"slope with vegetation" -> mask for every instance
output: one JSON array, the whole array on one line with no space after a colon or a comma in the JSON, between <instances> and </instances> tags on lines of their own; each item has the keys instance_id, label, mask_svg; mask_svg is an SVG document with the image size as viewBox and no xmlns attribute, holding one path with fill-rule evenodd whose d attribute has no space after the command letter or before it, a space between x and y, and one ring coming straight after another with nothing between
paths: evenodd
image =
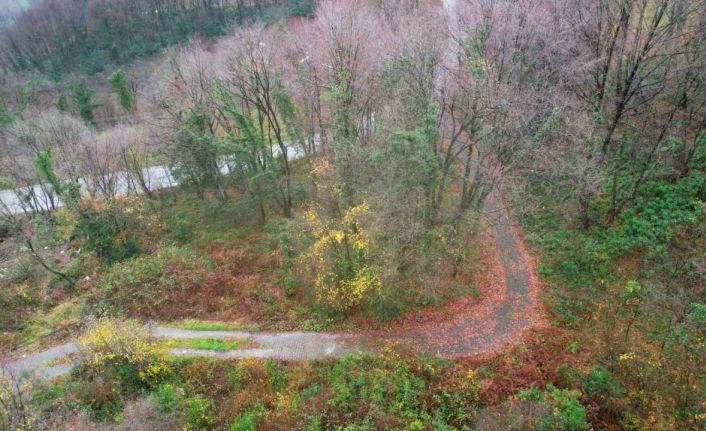
<instances>
[{"instance_id":1,"label":"slope with vegetation","mask_svg":"<svg viewBox=\"0 0 706 431\"><path fill-rule=\"evenodd\" d=\"M706 426L704 243L706 179L706 4L701 0L664 0L392 1L254 1L157 2L123 1L39 1L0 34L0 196L12 196L22 212L0 203L0 319L2 352L13 357L78 337L76 356L56 360L79 364L66 376L46 383L4 374L0 383L0 428L55 429L373 429L698 430ZM378 345L372 352L314 361L177 357L142 324L152 321L199 330L249 329L364 332L403 342ZM500 201L506 201L537 259L548 323L515 337L534 322L524 311L536 309L534 267L516 226L509 226ZM207 331L180 349L239 351L253 346L250 339L217 340ZM484 315L504 317L479 325ZM508 278L498 283L498 267Z\"/></svg>"}]
</instances>

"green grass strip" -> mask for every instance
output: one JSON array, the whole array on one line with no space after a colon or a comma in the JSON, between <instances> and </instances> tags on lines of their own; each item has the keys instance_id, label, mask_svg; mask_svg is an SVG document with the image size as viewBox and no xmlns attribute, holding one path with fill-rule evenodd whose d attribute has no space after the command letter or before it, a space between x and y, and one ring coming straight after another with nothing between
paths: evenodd
<instances>
[{"instance_id":1,"label":"green grass strip","mask_svg":"<svg viewBox=\"0 0 706 431\"><path fill-rule=\"evenodd\" d=\"M179 348L184 348L200 350L225 351L235 350L243 346L249 342L249 338L195 338L191 339L173 339L169 341L170 347Z\"/></svg>"},{"instance_id":2,"label":"green grass strip","mask_svg":"<svg viewBox=\"0 0 706 431\"><path fill-rule=\"evenodd\" d=\"M186 320L176 325L180 328L185 330L208 331L255 331L259 330L259 325L252 325L234 324L222 322L201 321L195 320Z\"/></svg>"}]
</instances>

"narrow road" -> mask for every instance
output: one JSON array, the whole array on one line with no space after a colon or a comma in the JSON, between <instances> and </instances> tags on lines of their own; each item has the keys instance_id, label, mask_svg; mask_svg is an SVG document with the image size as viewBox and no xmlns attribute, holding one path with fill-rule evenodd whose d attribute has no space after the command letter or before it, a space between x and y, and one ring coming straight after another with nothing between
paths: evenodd
<instances>
[{"instance_id":1,"label":"narrow road","mask_svg":"<svg viewBox=\"0 0 706 431\"><path fill-rule=\"evenodd\" d=\"M471 298L464 298L449 305L448 309L435 314L442 317L430 319L415 327L399 331L400 339L412 342L420 352L453 358L494 352L521 340L526 330L541 323L543 319L538 296L539 286L534 263L528 253L521 236L520 229L512 223L508 210L499 193L495 191L486 202L486 219L491 228L492 242L482 251L486 254L480 257L481 269L480 290L484 293L479 302L470 301Z\"/></svg>"},{"instance_id":2,"label":"narrow road","mask_svg":"<svg viewBox=\"0 0 706 431\"><path fill-rule=\"evenodd\" d=\"M165 327L156 327L151 330L154 337L179 339L198 338L249 338L251 347L223 352L176 348L170 351L175 355L199 355L226 358L276 358L286 360L304 360L339 357L354 353L375 350L377 346L389 341L406 342L420 352L452 358L493 352L520 341L525 331L542 320L538 302L538 289L534 267L521 239L519 231L511 222L508 212L498 193L493 193L486 204L486 217L494 233L495 249L494 257L498 259L502 273L483 278L490 284L483 289L492 293L481 305L462 299L438 315L445 317L428 321L412 327L402 325L385 330L356 333L282 332L277 333L236 331L196 331ZM79 350L75 343L68 343L9 362L4 368L14 375L29 374L45 378L52 378L68 372L75 364L72 359L56 364Z\"/></svg>"}]
</instances>

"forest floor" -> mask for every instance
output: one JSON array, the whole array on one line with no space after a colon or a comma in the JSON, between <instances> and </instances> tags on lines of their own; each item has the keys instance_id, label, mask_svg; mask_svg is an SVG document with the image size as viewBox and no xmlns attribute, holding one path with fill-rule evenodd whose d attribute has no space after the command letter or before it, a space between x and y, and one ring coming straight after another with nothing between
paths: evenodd
<instances>
[{"instance_id":1,"label":"forest floor","mask_svg":"<svg viewBox=\"0 0 706 431\"><path fill-rule=\"evenodd\" d=\"M380 329L342 332L269 332L247 331L201 331L159 326L151 328L155 337L175 339L218 338L246 338L252 341L242 348L229 351L215 351L180 348L170 349L173 355L197 355L233 358L253 357L298 360L338 357L357 352L374 351L392 345L413 352L455 358L491 354L515 344L524 339L530 329L545 326L539 298L540 286L536 273L536 263L527 250L519 227L511 221L507 207L498 192L490 196L486 207L487 221L481 240L478 285L482 291L480 302L472 296L462 297L440 307L429 307L414 311ZM74 359L68 358L79 350L76 343L66 343L37 353L24 355L8 364L6 369L14 374L29 373L41 377L50 378L66 373L71 369Z\"/></svg>"}]
</instances>

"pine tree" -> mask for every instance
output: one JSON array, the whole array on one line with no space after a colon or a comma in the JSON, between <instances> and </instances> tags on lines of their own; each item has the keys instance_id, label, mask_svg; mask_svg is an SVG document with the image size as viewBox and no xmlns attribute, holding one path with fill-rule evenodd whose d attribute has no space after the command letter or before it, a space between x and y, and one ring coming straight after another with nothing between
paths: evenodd
<instances>
[{"instance_id":1,"label":"pine tree","mask_svg":"<svg viewBox=\"0 0 706 431\"><path fill-rule=\"evenodd\" d=\"M73 95L76 106L81 117L86 123L93 126L97 126L94 116L93 111L101 105L93 101L94 92L83 84L79 84L75 86Z\"/></svg>"},{"instance_id":2,"label":"pine tree","mask_svg":"<svg viewBox=\"0 0 706 431\"><path fill-rule=\"evenodd\" d=\"M116 69L108 78L108 82L110 83L112 90L117 96L121 106L128 111L132 111L134 104L134 93L131 87L126 73L121 69Z\"/></svg>"},{"instance_id":3,"label":"pine tree","mask_svg":"<svg viewBox=\"0 0 706 431\"><path fill-rule=\"evenodd\" d=\"M63 94L58 97L56 104L56 107L58 111L63 113L68 111L68 101L66 97L67 96Z\"/></svg>"}]
</instances>

